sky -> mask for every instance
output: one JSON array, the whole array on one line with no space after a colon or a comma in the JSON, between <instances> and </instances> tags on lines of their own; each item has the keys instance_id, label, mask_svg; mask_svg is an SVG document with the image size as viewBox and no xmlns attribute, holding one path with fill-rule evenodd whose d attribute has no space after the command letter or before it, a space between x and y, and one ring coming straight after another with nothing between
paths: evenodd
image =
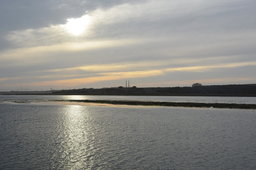
<instances>
[{"instance_id":1,"label":"sky","mask_svg":"<svg viewBox=\"0 0 256 170\"><path fill-rule=\"evenodd\" d=\"M131 86L144 87L159 87L190 86L194 83L200 83L204 85L227 84L243 84L256 83L256 19L255 0L114 0L0 0L0 91L11 90L38 90L84 88L96 88L125 86L125 81L129 79Z\"/></svg>"}]
</instances>

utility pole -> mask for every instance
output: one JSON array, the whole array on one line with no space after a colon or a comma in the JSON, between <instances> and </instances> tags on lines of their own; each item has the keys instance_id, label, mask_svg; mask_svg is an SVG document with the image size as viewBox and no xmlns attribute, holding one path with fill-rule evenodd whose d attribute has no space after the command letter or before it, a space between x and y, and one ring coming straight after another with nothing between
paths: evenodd
<instances>
[{"instance_id":1,"label":"utility pole","mask_svg":"<svg viewBox=\"0 0 256 170\"><path fill-rule=\"evenodd\" d=\"M131 81L127 80L125 82L125 88L129 88L130 86L130 82Z\"/></svg>"}]
</instances>

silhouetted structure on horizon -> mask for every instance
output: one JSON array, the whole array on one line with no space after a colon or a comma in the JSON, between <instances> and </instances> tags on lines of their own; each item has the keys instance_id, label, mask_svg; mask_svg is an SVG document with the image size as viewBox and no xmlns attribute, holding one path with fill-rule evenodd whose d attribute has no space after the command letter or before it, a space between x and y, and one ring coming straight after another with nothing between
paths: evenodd
<instances>
[{"instance_id":1,"label":"silhouetted structure on horizon","mask_svg":"<svg viewBox=\"0 0 256 170\"><path fill-rule=\"evenodd\" d=\"M143 88L139 88L135 86L132 87L128 86L128 82L126 82L126 88L122 87L123 86L117 87L107 88L95 89L91 88L75 89L64 90L44 91L20 91L0 92L0 94L5 95L123 95L144 96L239 96L256 97L256 84L232 85L216 85L208 86L198 85L190 87L161 87Z\"/></svg>"},{"instance_id":2,"label":"silhouetted structure on horizon","mask_svg":"<svg viewBox=\"0 0 256 170\"><path fill-rule=\"evenodd\" d=\"M125 86L126 88L130 88L130 81L128 80L125 81Z\"/></svg>"},{"instance_id":3,"label":"silhouetted structure on horizon","mask_svg":"<svg viewBox=\"0 0 256 170\"><path fill-rule=\"evenodd\" d=\"M255 96L256 98L256 84L240 85L218 85L206 86L198 85L190 87L161 87L143 88L139 88L135 86L131 88L128 88L128 82L126 82L127 88L119 87L108 88L98 89L85 89L87 88L82 89L62 90L53 92L52 94L58 95L59 94L67 95L71 94L78 95L122 95L155 96Z\"/></svg>"}]
</instances>

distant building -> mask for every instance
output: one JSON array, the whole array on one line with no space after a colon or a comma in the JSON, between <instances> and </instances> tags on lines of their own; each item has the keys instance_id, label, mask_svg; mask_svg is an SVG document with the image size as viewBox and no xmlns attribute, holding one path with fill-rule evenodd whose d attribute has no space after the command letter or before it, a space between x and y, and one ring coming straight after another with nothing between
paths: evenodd
<instances>
[{"instance_id":1,"label":"distant building","mask_svg":"<svg viewBox=\"0 0 256 170\"><path fill-rule=\"evenodd\" d=\"M194 87L201 87L203 85L200 83L195 83L191 86Z\"/></svg>"}]
</instances>

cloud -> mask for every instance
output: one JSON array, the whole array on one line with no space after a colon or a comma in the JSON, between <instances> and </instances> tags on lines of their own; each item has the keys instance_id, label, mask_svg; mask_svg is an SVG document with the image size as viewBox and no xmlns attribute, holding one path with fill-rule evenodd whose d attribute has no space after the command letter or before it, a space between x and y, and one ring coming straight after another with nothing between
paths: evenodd
<instances>
[{"instance_id":1,"label":"cloud","mask_svg":"<svg viewBox=\"0 0 256 170\"><path fill-rule=\"evenodd\" d=\"M87 11L94 10L98 8L109 8L116 5L124 3L131 3L142 2L137 0L103 0L105 1L99 0L49 0L38 1L32 0L11 0L13 1L7 0L1 0L0 11L1 28L0 33L1 31L5 32L9 30L18 30L31 28L36 29L42 27L46 25L56 25L64 21L68 18L73 17L79 17Z\"/></svg>"},{"instance_id":2,"label":"cloud","mask_svg":"<svg viewBox=\"0 0 256 170\"><path fill-rule=\"evenodd\" d=\"M3 52L0 56L2 60L6 59L7 60L24 60L28 59L31 60L32 58L36 58L41 57L46 55L44 54L55 53L61 53L83 51L97 50L109 48L115 48L126 45L133 44L137 44L141 42L138 40L126 39L122 39L124 40L118 39L120 40L103 40L97 41L77 42L73 42L63 43L45 46L39 46L23 48L14 49ZM23 64L27 64L26 62Z\"/></svg>"},{"instance_id":3,"label":"cloud","mask_svg":"<svg viewBox=\"0 0 256 170\"><path fill-rule=\"evenodd\" d=\"M256 62L245 62L243 63L231 63L227 64L205 65L198 65L182 67L173 67L166 65L163 63L137 63L133 66L132 64L127 64L123 66L119 65L100 65L96 66L94 65L83 67L71 68L59 70L51 70L45 71L45 73L49 72L52 74L46 74L39 76L34 76L6 78L1 78L0 80L3 84L13 82L13 84L18 81L20 85L27 87L35 87L39 88L46 87L51 87L58 88L63 87L67 88L80 87L100 82L106 82L116 80L134 79L152 77L166 76L171 74L186 73L190 74L199 72L204 74L214 72L214 70L218 70L222 69L225 73L228 70L241 68L251 66L256 67ZM202 83L210 83L216 81L224 80L224 78L207 78L205 79L197 79ZM254 78L237 76L235 79L237 81L248 80L255 80ZM196 80L191 80L190 81L191 77L187 79L185 77L182 84L185 84ZM225 77L226 81L234 80L234 77L230 78ZM77 73L78 69L86 72ZM152 66L158 67L152 70ZM180 80L175 80L174 82L178 83ZM124 68L127 68L126 72ZM94 74L89 73L93 72Z\"/></svg>"},{"instance_id":4,"label":"cloud","mask_svg":"<svg viewBox=\"0 0 256 170\"><path fill-rule=\"evenodd\" d=\"M46 87L52 83L59 87L63 84L67 86L79 86L87 83L92 84L114 82L125 78L138 80L143 84L150 83L148 79L154 77L160 85L168 77L177 82L188 79L201 80L224 80L223 70L231 70L224 78L233 77L232 72L249 79L254 75L248 71L254 72L256 48L254 48L256 41L256 24L253 17L255 13L254 7L256 3L251 0L246 1L236 0L221 1L183 0L176 1L164 0L119 1L115 0L101 1L85 1L77 0L72 2L67 0L58 0L60 1L31 2L29 9L42 5L43 11L61 12L56 16L46 22L40 20L31 25L12 27L4 37L8 47L0 52L0 62L1 82L8 82L8 78L19 77L20 83L29 82L23 86L42 86ZM78 25L84 26L84 34L74 36L67 30L67 26L70 21L77 21ZM17 8L29 8L16 1L12 1L17 4ZM42 10L35 17L43 16ZM19 85L14 78L11 83ZM90 18L89 24L85 24L88 18ZM25 4L31 1L25 0ZM1 25L5 25L6 19ZM0 40L0 44L6 43ZM45 14L47 19L49 15ZM22 20L26 23L30 22ZM203 75L203 78L198 77Z\"/></svg>"},{"instance_id":5,"label":"cloud","mask_svg":"<svg viewBox=\"0 0 256 170\"><path fill-rule=\"evenodd\" d=\"M61 24L52 24L48 26L34 29L29 29L10 32L7 37L8 40L20 45L46 45L49 43L55 43L71 41L82 41L90 39L100 39L104 38L108 39L119 38L129 38L158 39L169 38L169 43L179 41L186 44L201 43L218 43L223 40L230 40L234 39L239 40L249 35L255 35L255 29L256 24L250 19L252 11L250 5L254 4L251 0L246 6L240 1L236 0L232 0L224 2L220 1L207 1L195 0L189 1L183 0L177 1L161 0L157 1L150 0L146 1L140 1L137 3L129 3L123 0L120 6L116 1L112 1L114 5L109 8L99 8L89 11L78 17L67 18ZM85 36L72 38L63 28L67 23L67 21L72 19L81 20L89 15L91 22L87 34L83 34ZM89 1L83 3L94 3ZM95 4L99 4L96 0ZM248 10L245 14L244 10Z\"/></svg>"}]
</instances>

